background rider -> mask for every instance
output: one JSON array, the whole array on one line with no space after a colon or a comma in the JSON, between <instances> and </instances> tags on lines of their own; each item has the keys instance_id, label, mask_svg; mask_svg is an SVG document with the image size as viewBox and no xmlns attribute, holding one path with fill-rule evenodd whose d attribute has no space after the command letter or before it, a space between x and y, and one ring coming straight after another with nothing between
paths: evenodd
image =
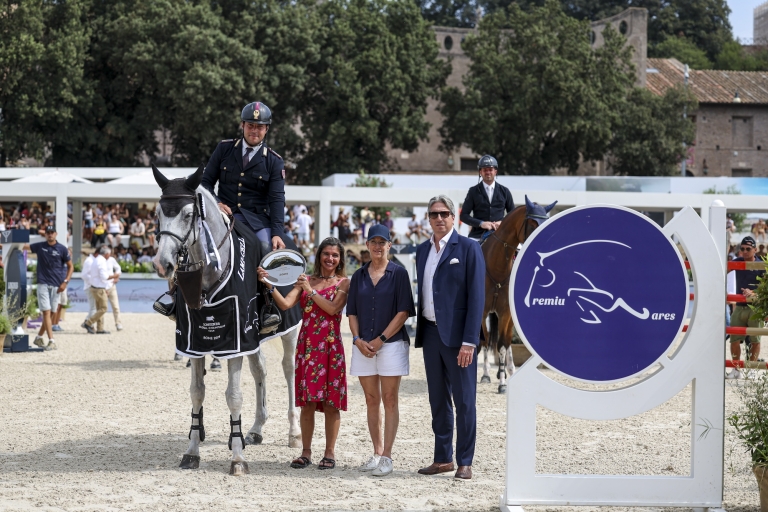
<instances>
[{"instance_id":1,"label":"background rider","mask_svg":"<svg viewBox=\"0 0 768 512\"><path fill-rule=\"evenodd\" d=\"M484 155L478 162L478 168L482 181L470 188L463 204L459 220L472 227L468 237L479 241L487 231L498 229L502 219L515 208L511 192L508 188L495 181L498 170L498 163L492 155Z\"/></svg>"}]
</instances>

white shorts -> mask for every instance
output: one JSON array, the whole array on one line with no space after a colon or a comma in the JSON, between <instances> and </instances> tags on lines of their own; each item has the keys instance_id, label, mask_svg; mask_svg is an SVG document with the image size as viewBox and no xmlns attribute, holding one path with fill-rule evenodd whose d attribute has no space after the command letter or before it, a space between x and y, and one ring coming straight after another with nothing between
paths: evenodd
<instances>
[{"instance_id":1,"label":"white shorts","mask_svg":"<svg viewBox=\"0 0 768 512\"><path fill-rule=\"evenodd\" d=\"M371 358L364 356L357 347L352 347L352 357L350 371L350 375L355 376L404 376L409 375L409 344L404 341L397 341L384 344L376 355Z\"/></svg>"}]
</instances>

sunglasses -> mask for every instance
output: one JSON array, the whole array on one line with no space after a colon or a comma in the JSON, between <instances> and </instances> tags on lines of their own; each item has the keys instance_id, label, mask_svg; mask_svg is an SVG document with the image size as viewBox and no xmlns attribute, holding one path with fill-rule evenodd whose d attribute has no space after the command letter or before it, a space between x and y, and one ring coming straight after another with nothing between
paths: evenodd
<instances>
[{"instance_id":1,"label":"sunglasses","mask_svg":"<svg viewBox=\"0 0 768 512\"><path fill-rule=\"evenodd\" d=\"M439 215L443 220L444 219L448 218L451 214L451 212L446 210L442 211L433 211L429 212L429 218L432 219L437 219Z\"/></svg>"},{"instance_id":2,"label":"sunglasses","mask_svg":"<svg viewBox=\"0 0 768 512\"><path fill-rule=\"evenodd\" d=\"M754 249L753 247L749 246L743 246L739 248L741 249L739 250L744 251L750 251Z\"/></svg>"}]
</instances>

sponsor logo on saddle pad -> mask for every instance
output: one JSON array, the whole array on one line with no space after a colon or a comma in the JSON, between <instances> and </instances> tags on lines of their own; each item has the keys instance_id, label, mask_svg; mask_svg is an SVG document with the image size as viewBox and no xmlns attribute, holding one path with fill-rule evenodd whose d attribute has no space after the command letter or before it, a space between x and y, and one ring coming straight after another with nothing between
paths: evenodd
<instances>
[{"instance_id":1,"label":"sponsor logo on saddle pad","mask_svg":"<svg viewBox=\"0 0 768 512\"><path fill-rule=\"evenodd\" d=\"M620 380L642 373L663 358L682 329L688 302L688 278L679 250L655 223L639 213L620 207L608 206L591 206L568 210L540 226L529 239L518 257L513 272L512 298L516 327L530 349L541 357L551 368L576 379L602 382Z\"/></svg>"}]
</instances>

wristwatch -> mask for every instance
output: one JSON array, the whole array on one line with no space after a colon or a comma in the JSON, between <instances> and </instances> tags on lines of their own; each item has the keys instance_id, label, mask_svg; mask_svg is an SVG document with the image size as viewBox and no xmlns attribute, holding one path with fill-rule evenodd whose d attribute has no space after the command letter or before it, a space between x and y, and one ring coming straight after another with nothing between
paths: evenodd
<instances>
[{"instance_id":1,"label":"wristwatch","mask_svg":"<svg viewBox=\"0 0 768 512\"><path fill-rule=\"evenodd\" d=\"M68 282L70 281L65 279L63 282L66 284L70 283Z\"/></svg>"},{"instance_id":2,"label":"wristwatch","mask_svg":"<svg viewBox=\"0 0 768 512\"><path fill-rule=\"evenodd\" d=\"M388 338L383 334L382 333L379 337L380 340L384 343L386 342Z\"/></svg>"},{"instance_id":3,"label":"wristwatch","mask_svg":"<svg viewBox=\"0 0 768 512\"><path fill-rule=\"evenodd\" d=\"M312 297L317 294L317 291L313 289L311 293L307 296Z\"/></svg>"}]
</instances>

